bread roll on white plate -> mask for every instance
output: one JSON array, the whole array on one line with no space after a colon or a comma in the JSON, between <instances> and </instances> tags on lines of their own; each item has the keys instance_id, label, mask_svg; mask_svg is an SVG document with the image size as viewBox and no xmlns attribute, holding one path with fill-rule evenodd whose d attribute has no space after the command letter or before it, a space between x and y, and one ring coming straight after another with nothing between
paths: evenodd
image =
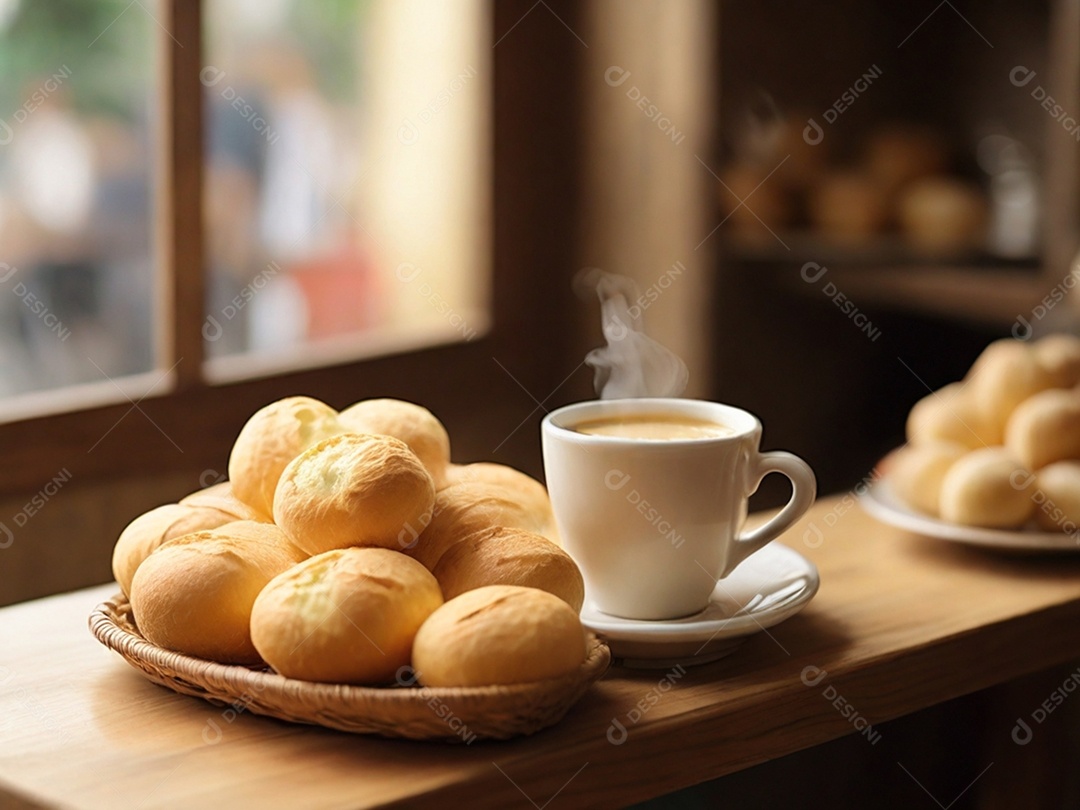
<instances>
[{"instance_id":1,"label":"bread roll on white plate","mask_svg":"<svg viewBox=\"0 0 1080 810\"><path fill-rule=\"evenodd\" d=\"M1050 532L1063 532L1075 534L1080 526L1080 461L1061 461L1046 466L1037 472L1036 491L1032 496L1037 502L1035 520L1040 529Z\"/></svg>"},{"instance_id":2,"label":"bread roll on white plate","mask_svg":"<svg viewBox=\"0 0 1080 810\"><path fill-rule=\"evenodd\" d=\"M896 494L912 508L934 517L940 517L940 497L943 480L952 465L970 451L962 445L946 442L931 442L918 445L906 445L890 454L886 461L888 478Z\"/></svg>"},{"instance_id":3,"label":"bread roll on white plate","mask_svg":"<svg viewBox=\"0 0 1080 810\"><path fill-rule=\"evenodd\" d=\"M943 479L940 496L940 514L942 519L958 524L988 528L1018 529L1034 515L1035 504L1027 487L1032 475L1007 448L993 447L970 452L951 466Z\"/></svg>"},{"instance_id":4,"label":"bread roll on white plate","mask_svg":"<svg viewBox=\"0 0 1080 810\"><path fill-rule=\"evenodd\" d=\"M1010 339L1003 339L990 344L976 360L966 378L970 395L990 428L1003 435L1005 426L1015 409L1031 396L1052 387L1054 382L1051 376L1039 363L1031 346L1023 342Z\"/></svg>"},{"instance_id":5,"label":"bread roll on white plate","mask_svg":"<svg viewBox=\"0 0 1080 810\"><path fill-rule=\"evenodd\" d=\"M1038 470L1048 464L1061 460L1080 459L1080 389L1050 389L1032 396L1016 408L1009 421L1006 430L1005 443L1016 456L1032 470Z\"/></svg>"},{"instance_id":6,"label":"bread roll on white plate","mask_svg":"<svg viewBox=\"0 0 1080 810\"><path fill-rule=\"evenodd\" d=\"M1001 444L1003 432L1001 427L990 421L978 405L972 391L962 383L953 383L924 397L913 406L909 414L906 426L907 441L913 445L944 442L957 444L972 449Z\"/></svg>"},{"instance_id":7,"label":"bread roll on white plate","mask_svg":"<svg viewBox=\"0 0 1080 810\"><path fill-rule=\"evenodd\" d=\"M1051 334L1035 342L1032 347L1036 360L1052 382L1054 388L1070 388L1080 385L1080 338L1067 334Z\"/></svg>"}]
</instances>

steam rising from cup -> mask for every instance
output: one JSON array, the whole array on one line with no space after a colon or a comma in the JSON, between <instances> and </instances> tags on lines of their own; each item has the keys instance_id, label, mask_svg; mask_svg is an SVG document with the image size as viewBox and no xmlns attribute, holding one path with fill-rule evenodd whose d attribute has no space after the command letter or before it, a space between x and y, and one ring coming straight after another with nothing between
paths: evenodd
<instances>
[{"instance_id":1,"label":"steam rising from cup","mask_svg":"<svg viewBox=\"0 0 1080 810\"><path fill-rule=\"evenodd\" d=\"M685 363L671 351L645 334L641 307L638 303L639 290L631 278L588 267L579 273L574 282L579 294L596 293L600 301L603 334L607 345L593 350L586 355L585 362L594 369L594 386L599 399L615 399L638 397L678 397L686 390L689 374Z\"/></svg>"}]
</instances>

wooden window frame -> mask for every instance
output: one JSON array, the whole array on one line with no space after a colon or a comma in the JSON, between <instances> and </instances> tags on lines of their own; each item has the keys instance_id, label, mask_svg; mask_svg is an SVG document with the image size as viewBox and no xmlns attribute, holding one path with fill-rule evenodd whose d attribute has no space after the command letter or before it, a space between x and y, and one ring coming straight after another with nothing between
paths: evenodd
<instances>
[{"instance_id":1,"label":"wooden window frame","mask_svg":"<svg viewBox=\"0 0 1080 810\"><path fill-rule=\"evenodd\" d=\"M158 203L157 266L165 277L160 316L158 374L170 369L168 392L0 424L0 493L33 492L64 468L80 483L213 469L222 470L235 434L252 411L278 397L302 392L340 407L367 396L395 396L423 402L439 414L459 441L463 457L492 457L491 436L507 433L497 457L536 472L539 465L539 444L531 431L514 429L554 404L587 391L587 374L557 389L581 355L569 282L577 267L582 45L562 27L581 25L584 11L571 0L548 0L552 15L534 12L530 0L490 0L493 44L492 109L492 284L490 332L476 340L226 384L210 384L205 380L203 339L205 272L202 203L203 89L201 85L203 6L202 0L165 0L163 22L173 35L162 34L164 123Z\"/></svg>"}]
</instances>

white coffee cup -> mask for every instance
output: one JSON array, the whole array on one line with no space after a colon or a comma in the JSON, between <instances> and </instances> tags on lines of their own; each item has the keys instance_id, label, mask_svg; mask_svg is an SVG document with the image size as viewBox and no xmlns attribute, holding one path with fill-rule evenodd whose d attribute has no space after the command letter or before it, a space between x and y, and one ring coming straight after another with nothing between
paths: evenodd
<instances>
[{"instance_id":1,"label":"white coffee cup","mask_svg":"<svg viewBox=\"0 0 1080 810\"><path fill-rule=\"evenodd\" d=\"M544 418L541 429L546 480L563 546L581 567L588 596L597 609L614 616L645 620L663 620L689 616L705 608L718 581L792 525L812 505L817 491L814 473L803 460L787 452L759 452L762 424L750 413L728 405L692 399L638 398L582 402L558 409ZM598 419L633 419L647 414L714 423L728 428L728 435L667 439L626 437L581 433L574 428ZM789 477L794 488L790 499L780 512L760 527L742 532L749 498L766 475L775 471Z\"/></svg>"}]
</instances>

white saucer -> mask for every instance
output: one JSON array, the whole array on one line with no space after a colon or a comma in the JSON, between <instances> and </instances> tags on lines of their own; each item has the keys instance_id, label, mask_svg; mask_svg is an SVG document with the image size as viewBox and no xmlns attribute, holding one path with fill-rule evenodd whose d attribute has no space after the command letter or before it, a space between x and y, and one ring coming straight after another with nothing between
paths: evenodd
<instances>
[{"instance_id":1,"label":"white saucer","mask_svg":"<svg viewBox=\"0 0 1080 810\"><path fill-rule=\"evenodd\" d=\"M607 642L617 663L627 667L666 668L677 664L692 665L707 663L732 653L746 637L771 627L799 612L816 595L820 582L816 567L801 555L775 541L750 557L717 585L708 607L695 615L668 621L625 620L599 611L587 600L581 612L582 623Z\"/></svg>"},{"instance_id":2,"label":"white saucer","mask_svg":"<svg viewBox=\"0 0 1080 810\"><path fill-rule=\"evenodd\" d=\"M1004 550L1028 552L1078 552L1080 548L1076 537L1062 532L1046 532L1035 529L1021 530L1006 530L982 528L949 523L915 511L904 503L895 493L886 474L858 496L860 504L865 511L875 518L890 525L935 539Z\"/></svg>"}]
</instances>

